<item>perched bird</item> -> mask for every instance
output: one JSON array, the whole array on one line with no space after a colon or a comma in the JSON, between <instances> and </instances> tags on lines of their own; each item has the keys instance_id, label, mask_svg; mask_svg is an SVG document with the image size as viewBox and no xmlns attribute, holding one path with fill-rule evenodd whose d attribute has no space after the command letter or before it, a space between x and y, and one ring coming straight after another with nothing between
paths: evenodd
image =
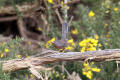
<instances>
[{"instance_id":1,"label":"perched bird","mask_svg":"<svg viewBox=\"0 0 120 80\"><path fill-rule=\"evenodd\" d=\"M62 24L62 35L61 40L55 40L53 43L55 48L60 49L64 49L67 45L67 36L68 30L68 26L67 22L64 21Z\"/></svg>"},{"instance_id":2,"label":"perched bird","mask_svg":"<svg viewBox=\"0 0 120 80\"><path fill-rule=\"evenodd\" d=\"M60 49L64 49L67 45L67 40L62 39L60 40L55 40L54 43L53 43L55 48Z\"/></svg>"}]
</instances>

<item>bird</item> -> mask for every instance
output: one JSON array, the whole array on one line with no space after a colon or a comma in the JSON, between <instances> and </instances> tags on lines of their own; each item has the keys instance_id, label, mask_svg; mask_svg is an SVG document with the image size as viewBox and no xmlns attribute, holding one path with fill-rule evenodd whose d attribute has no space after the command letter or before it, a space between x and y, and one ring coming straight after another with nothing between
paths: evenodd
<instances>
[{"instance_id":1,"label":"bird","mask_svg":"<svg viewBox=\"0 0 120 80\"><path fill-rule=\"evenodd\" d=\"M63 21L62 24L62 36L60 40L55 40L53 43L54 47L60 50L61 49L65 49L65 48L67 45L67 36L68 30L68 26L67 22Z\"/></svg>"},{"instance_id":2,"label":"bird","mask_svg":"<svg viewBox=\"0 0 120 80\"><path fill-rule=\"evenodd\" d=\"M64 49L67 45L67 40L62 39L60 40L55 40L54 43L53 43L55 48L60 49Z\"/></svg>"}]
</instances>

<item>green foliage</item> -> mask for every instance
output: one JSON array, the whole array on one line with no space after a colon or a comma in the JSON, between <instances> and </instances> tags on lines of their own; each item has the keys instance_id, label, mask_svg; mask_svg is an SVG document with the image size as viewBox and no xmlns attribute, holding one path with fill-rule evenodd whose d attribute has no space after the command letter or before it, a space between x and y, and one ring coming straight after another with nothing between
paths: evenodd
<instances>
[{"instance_id":1,"label":"green foliage","mask_svg":"<svg viewBox=\"0 0 120 80\"><path fill-rule=\"evenodd\" d=\"M85 38L90 37L95 38L95 35L98 35L99 37L99 39L98 39L102 45L102 49L106 49L110 48L112 49L116 48L120 48L120 42L119 44L120 40L120 36L119 38L120 32L120 22L119 24L120 18L119 20L120 12L120 5L116 2L111 1L113 0L101 0L99 3L99 5L93 6L88 7L88 6L82 4L78 5L78 8L76 12L75 11L77 18L77 20L73 22L74 29L75 28L77 28L79 33L78 34L79 39L83 40ZM102 71L98 74L96 74L95 73L94 78L98 79L99 78L101 80L119 80L120 76L119 75L119 70L117 73L116 69L117 71L116 67L116 63L114 62L107 62L105 63L97 64ZM96 14L92 17L89 16L89 13L91 10ZM86 1L92 3L92 1L88 0L84 0ZM97 4L97 2L94 2L94 4ZM85 34L85 36L84 36L81 34ZM96 0L92 0L94 1Z\"/></svg>"}]
</instances>

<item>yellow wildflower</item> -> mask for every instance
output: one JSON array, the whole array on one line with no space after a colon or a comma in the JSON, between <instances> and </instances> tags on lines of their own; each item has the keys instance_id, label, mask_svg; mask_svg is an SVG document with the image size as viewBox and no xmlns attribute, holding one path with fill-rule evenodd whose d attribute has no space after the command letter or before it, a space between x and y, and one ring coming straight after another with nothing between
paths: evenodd
<instances>
[{"instance_id":1,"label":"yellow wildflower","mask_svg":"<svg viewBox=\"0 0 120 80\"><path fill-rule=\"evenodd\" d=\"M73 50L74 48L70 46L68 46L64 49L67 50Z\"/></svg>"},{"instance_id":2,"label":"yellow wildflower","mask_svg":"<svg viewBox=\"0 0 120 80\"><path fill-rule=\"evenodd\" d=\"M52 73L55 74L55 70L52 70Z\"/></svg>"},{"instance_id":3,"label":"yellow wildflower","mask_svg":"<svg viewBox=\"0 0 120 80\"><path fill-rule=\"evenodd\" d=\"M82 47L81 52L85 52L86 48L84 47Z\"/></svg>"},{"instance_id":4,"label":"yellow wildflower","mask_svg":"<svg viewBox=\"0 0 120 80\"><path fill-rule=\"evenodd\" d=\"M88 51L95 51L97 46L98 46L98 39L97 41L98 37L96 34L96 39L89 38L87 39L82 40L84 41L79 42L79 46L81 47L81 52Z\"/></svg>"},{"instance_id":5,"label":"yellow wildflower","mask_svg":"<svg viewBox=\"0 0 120 80\"><path fill-rule=\"evenodd\" d=\"M56 77L59 77L60 76L58 72L56 75Z\"/></svg>"},{"instance_id":6,"label":"yellow wildflower","mask_svg":"<svg viewBox=\"0 0 120 80\"><path fill-rule=\"evenodd\" d=\"M105 43L106 47L108 44L109 43Z\"/></svg>"},{"instance_id":7,"label":"yellow wildflower","mask_svg":"<svg viewBox=\"0 0 120 80\"><path fill-rule=\"evenodd\" d=\"M65 77L65 75L63 75L62 78L63 80Z\"/></svg>"},{"instance_id":8,"label":"yellow wildflower","mask_svg":"<svg viewBox=\"0 0 120 80\"><path fill-rule=\"evenodd\" d=\"M5 48L4 50L6 53L10 52L8 51L10 50Z\"/></svg>"},{"instance_id":9,"label":"yellow wildflower","mask_svg":"<svg viewBox=\"0 0 120 80\"><path fill-rule=\"evenodd\" d=\"M91 65L95 64L93 63L95 62L91 62Z\"/></svg>"},{"instance_id":10,"label":"yellow wildflower","mask_svg":"<svg viewBox=\"0 0 120 80\"><path fill-rule=\"evenodd\" d=\"M78 31L79 30L76 29L72 30L72 34L75 35L79 34L78 33Z\"/></svg>"},{"instance_id":11,"label":"yellow wildflower","mask_svg":"<svg viewBox=\"0 0 120 80\"><path fill-rule=\"evenodd\" d=\"M112 9L116 12L118 11L118 8L116 7Z\"/></svg>"},{"instance_id":12,"label":"yellow wildflower","mask_svg":"<svg viewBox=\"0 0 120 80\"><path fill-rule=\"evenodd\" d=\"M4 56L2 52L0 55L0 58L4 58L2 57Z\"/></svg>"},{"instance_id":13,"label":"yellow wildflower","mask_svg":"<svg viewBox=\"0 0 120 80\"><path fill-rule=\"evenodd\" d=\"M32 74L29 75L31 76L29 77L34 78L34 75Z\"/></svg>"},{"instance_id":14,"label":"yellow wildflower","mask_svg":"<svg viewBox=\"0 0 120 80\"><path fill-rule=\"evenodd\" d=\"M85 75L88 73L84 71L83 70L82 74Z\"/></svg>"},{"instance_id":15,"label":"yellow wildflower","mask_svg":"<svg viewBox=\"0 0 120 80\"><path fill-rule=\"evenodd\" d=\"M46 48L49 48L49 44L47 42L45 45Z\"/></svg>"},{"instance_id":16,"label":"yellow wildflower","mask_svg":"<svg viewBox=\"0 0 120 80\"><path fill-rule=\"evenodd\" d=\"M55 38L52 38L52 39L48 41L45 45L46 48L49 48L55 40Z\"/></svg>"},{"instance_id":17,"label":"yellow wildflower","mask_svg":"<svg viewBox=\"0 0 120 80\"><path fill-rule=\"evenodd\" d=\"M100 72L100 69L98 68L92 68L92 71L96 72Z\"/></svg>"},{"instance_id":18,"label":"yellow wildflower","mask_svg":"<svg viewBox=\"0 0 120 80\"><path fill-rule=\"evenodd\" d=\"M88 17L92 17L96 14L92 11L90 11L88 15L90 16Z\"/></svg>"},{"instance_id":19,"label":"yellow wildflower","mask_svg":"<svg viewBox=\"0 0 120 80\"><path fill-rule=\"evenodd\" d=\"M22 55L18 54L17 56L18 58L22 58Z\"/></svg>"},{"instance_id":20,"label":"yellow wildflower","mask_svg":"<svg viewBox=\"0 0 120 80\"><path fill-rule=\"evenodd\" d=\"M92 68L92 66L94 63L95 62L89 63L91 64L84 62L83 64L84 68L82 68L82 74L86 76L88 79L92 79L93 75L92 71L93 73L93 71L96 72L100 72L100 69L98 68Z\"/></svg>"},{"instance_id":21,"label":"yellow wildflower","mask_svg":"<svg viewBox=\"0 0 120 80\"><path fill-rule=\"evenodd\" d=\"M85 67L89 66L88 65L88 63L84 62L83 65Z\"/></svg>"},{"instance_id":22,"label":"yellow wildflower","mask_svg":"<svg viewBox=\"0 0 120 80\"><path fill-rule=\"evenodd\" d=\"M40 27L37 28L38 31L42 31L42 28Z\"/></svg>"},{"instance_id":23,"label":"yellow wildflower","mask_svg":"<svg viewBox=\"0 0 120 80\"><path fill-rule=\"evenodd\" d=\"M75 46L75 44L73 40L74 39L71 39L66 42L70 44L73 46Z\"/></svg>"},{"instance_id":24,"label":"yellow wildflower","mask_svg":"<svg viewBox=\"0 0 120 80\"><path fill-rule=\"evenodd\" d=\"M99 36L97 35L94 36L96 37L94 38L99 39Z\"/></svg>"},{"instance_id":25,"label":"yellow wildflower","mask_svg":"<svg viewBox=\"0 0 120 80\"><path fill-rule=\"evenodd\" d=\"M110 38L110 35L108 34L107 33L106 38Z\"/></svg>"},{"instance_id":26,"label":"yellow wildflower","mask_svg":"<svg viewBox=\"0 0 120 80\"><path fill-rule=\"evenodd\" d=\"M88 71L86 77L89 77L87 78L92 79L92 72L90 71Z\"/></svg>"},{"instance_id":27,"label":"yellow wildflower","mask_svg":"<svg viewBox=\"0 0 120 80\"><path fill-rule=\"evenodd\" d=\"M70 43L73 43L73 39L71 39L66 42Z\"/></svg>"},{"instance_id":28,"label":"yellow wildflower","mask_svg":"<svg viewBox=\"0 0 120 80\"><path fill-rule=\"evenodd\" d=\"M48 0L49 3L54 4L53 0Z\"/></svg>"},{"instance_id":29,"label":"yellow wildflower","mask_svg":"<svg viewBox=\"0 0 120 80\"><path fill-rule=\"evenodd\" d=\"M70 8L70 6L67 6L67 10L71 9Z\"/></svg>"},{"instance_id":30,"label":"yellow wildflower","mask_svg":"<svg viewBox=\"0 0 120 80\"><path fill-rule=\"evenodd\" d=\"M53 38L49 41L52 42L56 41L55 40L55 38Z\"/></svg>"},{"instance_id":31,"label":"yellow wildflower","mask_svg":"<svg viewBox=\"0 0 120 80\"><path fill-rule=\"evenodd\" d=\"M108 26L107 22L106 24L103 25L107 27L108 27Z\"/></svg>"},{"instance_id":32,"label":"yellow wildflower","mask_svg":"<svg viewBox=\"0 0 120 80\"><path fill-rule=\"evenodd\" d=\"M99 42L98 46L101 47L102 46Z\"/></svg>"}]
</instances>

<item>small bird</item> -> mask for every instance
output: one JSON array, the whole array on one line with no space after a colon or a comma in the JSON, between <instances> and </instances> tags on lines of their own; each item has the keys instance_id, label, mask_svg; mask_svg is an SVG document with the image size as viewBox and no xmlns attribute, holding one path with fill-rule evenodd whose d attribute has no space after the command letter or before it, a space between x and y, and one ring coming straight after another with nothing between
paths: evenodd
<instances>
[{"instance_id":1,"label":"small bird","mask_svg":"<svg viewBox=\"0 0 120 80\"><path fill-rule=\"evenodd\" d=\"M53 43L55 48L60 49L58 50L62 49L66 49L65 48L67 45L67 36L68 30L68 26L67 22L64 21L62 24L62 35L61 40L55 40Z\"/></svg>"},{"instance_id":2,"label":"small bird","mask_svg":"<svg viewBox=\"0 0 120 80\"><path fill-rule=\"evenodd\" d=\"M67 45L67 40L62 39L60 40L55 40L54 43L53 43L55 48L60 49L64 49Z\"/></svg>"}]
</instances>

